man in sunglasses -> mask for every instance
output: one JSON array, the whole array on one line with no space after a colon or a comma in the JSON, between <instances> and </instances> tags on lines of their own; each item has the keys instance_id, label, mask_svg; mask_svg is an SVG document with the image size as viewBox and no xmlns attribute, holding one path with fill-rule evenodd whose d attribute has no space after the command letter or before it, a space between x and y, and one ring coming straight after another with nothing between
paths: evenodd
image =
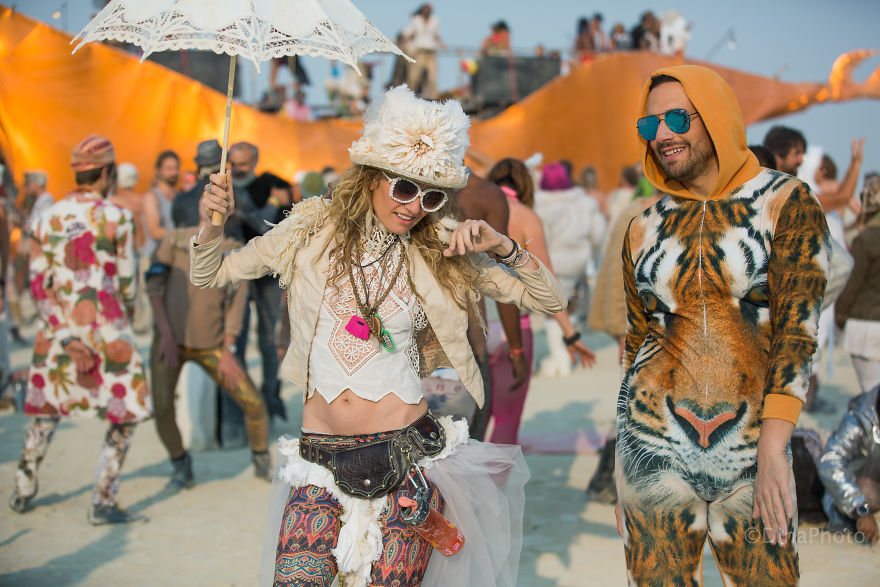
<instances>
[{"instance_id":1,"label":"man in sunglasses","mask_svg":"<svg viewBox=\"0 0 880 587\"><path fill-rule=\"evenodd\" d=\"M799 577L797 553L791 537L796 528L793 476L786 450L805 398L830 254L830 239L821 206L806 184L789 175L761 167L747 146L742 114L734 94L719 75L704 67L685 65L657 70L645 84L636 128L644 149L644 170L649 181L665 196L629 224L622 251L627 320L623 379L618 404L617 477L619 525L623 536L631 585L691 583L698 574L707 538L724 575L739 585L796 585Z\"/></svg>"}]
</instances>

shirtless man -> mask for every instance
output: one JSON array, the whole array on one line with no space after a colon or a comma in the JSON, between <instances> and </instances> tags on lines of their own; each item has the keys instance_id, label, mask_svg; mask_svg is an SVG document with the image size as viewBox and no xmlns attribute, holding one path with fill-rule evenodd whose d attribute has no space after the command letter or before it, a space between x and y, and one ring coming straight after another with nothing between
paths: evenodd
<instances>
[{"instance_id":1,"label":"shirtless man","mask_svg":"<svg viewBox=\"0 0 880 587\"><path fill-rule=\"evenodd\" d=\"M458 201L468 219L484 220L498 232L506 235L509 216L507 198L498 186L471 172L467 185L458 192ZM469 322L468 338L480 368L485 389L491 389L486 338L482 334L480 325L472 318ZM498 303L497 308L510 349L522 348L519 318L519 311L515 306ZM483 439L488 421L491 394L487 393L483 407L476 410L470 422L470 433L472 438ZM524 355L516 354L512 360L514 372L514 389L523 383L528 371ZM481 299L480 306L485 321L485 302Z\"/></svg>"}]
</instances>

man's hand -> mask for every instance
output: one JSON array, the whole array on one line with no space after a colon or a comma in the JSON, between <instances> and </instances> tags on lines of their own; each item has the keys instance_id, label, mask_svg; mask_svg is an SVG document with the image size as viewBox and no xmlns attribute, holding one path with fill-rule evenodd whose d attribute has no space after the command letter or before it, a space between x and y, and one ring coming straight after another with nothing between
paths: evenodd
<instances>
[{"instance_id":1,"label":"man's hand","mask_svg":"<svg viewBox=\"0 0 880 587\"><path fill-rule=\"evenodd\" d=\"M513 381L509 390L511 393L523 385L528 374L529 368L524 352L523 353L520 348L519 352L510 352L509 357L513 373Z\"/></svg>"},{"instance_id":2,"label":"man's hand","mask_svg":"<svg viewBox=\"0 0 880 587\"><path fill-rule=\"evenodd\" d=\"M788 533L788 521L794 517L794 506L789 484L790 480L790 466L784 451L765 454L758 450L758 468L754 487L753 508L753 518L762 518L766 537L771 544L785 545Z\"/></svg>"},{"instance_id":3,"label":"man's hand","mask_svg":"<svg viewBox=\"0 0 880 587\"><path fill-rule=\"evenodd\" d=\"M880 529L878 529L878 524L872 513L868 513L867 515L859 517L856 521L856 527L857 531L863 534L867 543L872 545L877 543L880 536Z\"/></svg>"},{"instance_id":4,"label":"man's hand","mask_svg":"<svg viewBox=\"0 0 880 587\"><path fill-rule=\"evenodd\" d=\"M224 347L217 368L218 374L228 390L234 389L238 386L241 379L244 375L242 370L238 363L234 354Z\"/></svg>"},{"instance_id":5,"label":"man's hand","mask_svg":"<svg viewBox=\"0 0 880 587\"><path fill-rule=\"evenodd\" d=\"M64 350L74 362L76 369L79 373L86 373L92 370L95 365L94 354L91 349L79 340L73 340L64 346Z\"/></svg>"},{"instance_id":6,"label":"man's hand","mask_svg":"<svg viewBox=\"0 0 880 587\"><path fill-rule=\"evenodd\" d=\"M170 370L175 370L180 364L180 356L179 347L173 336L169 331L160 335L160 339L157 356L160 360L164 359L166 367Z\"/></svg>"}]
</instances>

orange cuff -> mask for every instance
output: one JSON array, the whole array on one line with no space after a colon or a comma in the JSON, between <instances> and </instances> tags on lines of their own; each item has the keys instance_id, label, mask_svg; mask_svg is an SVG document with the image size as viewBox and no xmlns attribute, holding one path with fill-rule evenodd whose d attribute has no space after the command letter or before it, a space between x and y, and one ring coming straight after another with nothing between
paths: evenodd
<instances>
[{"instance_id":1,"label":"orange cuff","mask_svg":"<svg viewBox=\"0 0 880 587\"><path fill-rule=\"evenodd\" d=\"M764 402L762 419L773 418L782 419L796 425L803 406L803 402L794 396L777 393L773 393L765 395Z\"/></svg>"}]
</instances>

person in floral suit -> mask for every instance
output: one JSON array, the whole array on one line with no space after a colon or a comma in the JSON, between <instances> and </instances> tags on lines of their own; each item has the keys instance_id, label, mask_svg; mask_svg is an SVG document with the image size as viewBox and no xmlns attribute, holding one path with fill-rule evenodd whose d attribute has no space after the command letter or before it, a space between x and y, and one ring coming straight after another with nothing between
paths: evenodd
<instances>
[{"instance_id":1,"label":"person in floral suit","mask_svg":"<svg viewBox=\"0 0 880 587\"><path fill-rule=\"evenodd\" d=\"M134 306L137 266L133 248L134 223L131 213L105 200L115 179L115 158L112 144L105 137L90 135L74 148L70 159L78 187L33 223L30 247L31 292L39 310L41 327L36 336L24 412L36 417L28 428L9 506L16 512L25 513L38 490L37 471L61 417L94 416L110 422L99 458L96 483L88 519L94 525L124 523L144 518L119 508L115 502L119 476L135 425L151 416L152 410L142 359L136 347L130 324Z\"/></svg>"}]
</instances>

